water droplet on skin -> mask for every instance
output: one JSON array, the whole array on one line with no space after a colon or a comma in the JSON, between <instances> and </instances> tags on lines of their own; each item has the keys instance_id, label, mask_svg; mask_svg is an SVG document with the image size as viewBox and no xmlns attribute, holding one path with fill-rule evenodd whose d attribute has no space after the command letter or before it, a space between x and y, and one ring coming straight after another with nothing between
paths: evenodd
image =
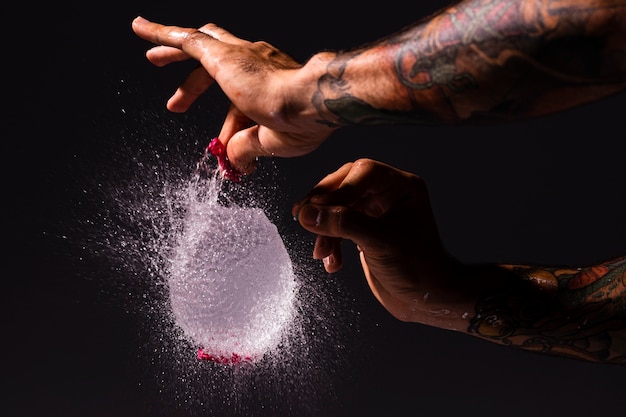
<instances>
[{"instance_id":1,"label":"water droplet on skin","mask_svg":"<svg viewBox=\"0 0 626 417\"><path fill-rule=\"evenodd\" d=\"M430 314L433 316L437 317L446 315L450 313L450 310L446 309L439 309L435 310L429 310L429 314Z\"/></svg>"}]
</instances>

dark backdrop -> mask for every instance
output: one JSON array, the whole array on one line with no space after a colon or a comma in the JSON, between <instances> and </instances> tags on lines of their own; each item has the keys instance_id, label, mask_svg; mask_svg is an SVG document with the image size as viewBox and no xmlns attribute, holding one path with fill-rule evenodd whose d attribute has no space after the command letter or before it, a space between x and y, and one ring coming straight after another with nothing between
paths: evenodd
<instances>
[{"instance_id":1,"label":"dark backdrop","mask_svg":"<svg viewBox=\"0 0 626 417\"><path fill-rule=\"evenodd\" d=\"M437 127L355 128L339 132L314 153L298 159L264 162L264 187L271 181L272 214L292 252L299 256L302 276L308 286L304 342L294 343L294 353L261 370L226 369L194 362L193 351L174 341L163 312L160 270L149 263L159 258L154 248L141 245L147 231L163 230L153 224L161 198L158 185L170 175L177 178L189 172L208 140L218 132L226 104L216 87L185 115L167 113L164 103L193 64L156 69L143 58L147 43L135 37L129 26L136 14L167 24L198 26L212 20L245 39L268 41L303 62L318 50L352 47L382 37L444 6L433 0L408 7L400 1L369 7L322 3L283 5L261 2L250 5L178 1L166 6L131 1L117 4L51 3L5 10L3 137L4 155L5 270L2 304L4 402L7 416L193 416L197 415L356 416L579 416L608 414L622 408L626 382L624 368L589 364L509 349L460 334L394 321L368 292L352 247L346 244L346 268L333 276L324 275L319 264L307 260L312 238L288 221L288 208L322 177L349 160L367 156L419 174L429 183L435 212L446 247L458 258L468 262L591 263L626 252L625 95L548 118L496 127Z\"/></svg>"}]
</instances>

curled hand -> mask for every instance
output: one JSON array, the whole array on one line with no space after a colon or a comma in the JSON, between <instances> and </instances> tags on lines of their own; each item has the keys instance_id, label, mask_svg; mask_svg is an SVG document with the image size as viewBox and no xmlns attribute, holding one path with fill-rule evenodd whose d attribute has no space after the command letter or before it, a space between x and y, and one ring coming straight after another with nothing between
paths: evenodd
<instances>
[{"instance_id":1,"label":"curled hand","mask_svg":"<svg viewBox=\"0 0 626 417\"><path fill-rule=\"evenodd\" d=\"M323 259L326 270L331 273L339 270L342 265L341 240L348 239L355 243L360 253L361 264L370 289L381 304L397 318L406 321L429 321L422 316L444 309L458 295L454 286L456 263L445 251L440 240L425 183L418 176L370 159L361 159L343 166L338 170L322 179L303 200L295 204L292 211L302 226L316 235L313 258Z\"/></svg>"}]
</instances>

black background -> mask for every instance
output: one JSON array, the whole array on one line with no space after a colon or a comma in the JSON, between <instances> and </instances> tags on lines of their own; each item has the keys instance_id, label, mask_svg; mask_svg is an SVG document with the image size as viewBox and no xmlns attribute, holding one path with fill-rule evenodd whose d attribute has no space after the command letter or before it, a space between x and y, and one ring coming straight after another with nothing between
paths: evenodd
<instances>
[{"instance_id":1,"label":"black background","mask_svg":"<svg viewBox=\"0 0 626 417\"><path fill-rule=\"evenodd\" d=\"M267 41L303 62L318 50L348 48L383 37L445 5L433 0L406 7L402 2L390 2L371 8L322 2L278 6L267 2L231 5L178 1L166 6L132 1L114 4L53 3L5 9L3 64L5 70L2 124L5 244L2 302L4 406L6 416L193 416L197 415L390 416L579 416L609 414L623 407L626 378L623 367L596 365L509 349L460 334L394 321L368 292L352 247L346 244L346 268L329 278L316 262L307 267L325 302L310 327L325 330L290 364L241 376L231 369L195 365L192 349L176 357L160 336L159 314L150 310L154 282L142 277L141 255L131 261L126 252L107 247L105 227L117 224L113 196L152 182L137 166L156 163L160 170L186 171L218 129L226 106L217 86L185 115L170 114L164 103L193 64L187 63L159 69L148 63L143 54L149 45L134 35L129 24L137 14L162 23L196 27L212 20L242 38ZM626 252L626 96L621 95L559 115L511 125L474 128L432 127L359 128L341 130L314 153L301 158L271 161L278 223L288 217L288 208L322 177L350 160L369 156L425 177L444 242L453 255L466 262L518 262L560 264L584 264L619 256ZM280 228L296 252L309 253L312 238L288 223ZM112 254L126 253L121 262Z\"/></svg>"}]
</instances>

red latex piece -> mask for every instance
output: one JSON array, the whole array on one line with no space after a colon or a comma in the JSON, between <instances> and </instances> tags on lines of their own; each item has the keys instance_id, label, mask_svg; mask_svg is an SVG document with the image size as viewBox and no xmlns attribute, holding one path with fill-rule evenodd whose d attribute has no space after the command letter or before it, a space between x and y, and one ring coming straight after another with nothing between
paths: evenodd
<instances>
[{"instance_id":1,"label":"red latex piece","mask_svg":"<svg viewBox=\"0 0 626 417\"><path fill-rule=\"evenodd\" d=\"M217 355L206 352L203 348L199 348L197 355L198 359L203 360L209 360L217 363L224 364L239 364L245 362L252 362L252 357L238 355L237 353L232 353L231 357L224 355Z\"/></svg>"},{"instance_id":2,"label":"red latex piece","mask_svg":"<svg viewBox=\"0 0 626 417\"><path fill-rule=\"evenodd\" d=\"M234 168L230 163L227 156L226 148L219 139L220 138L216 137L209 143L206 150L212 154L217 157L219 167L221 175L225 178L233 181L234 182L239 182L242 178L243 174Z\"/></svg>"}]
</instances>

